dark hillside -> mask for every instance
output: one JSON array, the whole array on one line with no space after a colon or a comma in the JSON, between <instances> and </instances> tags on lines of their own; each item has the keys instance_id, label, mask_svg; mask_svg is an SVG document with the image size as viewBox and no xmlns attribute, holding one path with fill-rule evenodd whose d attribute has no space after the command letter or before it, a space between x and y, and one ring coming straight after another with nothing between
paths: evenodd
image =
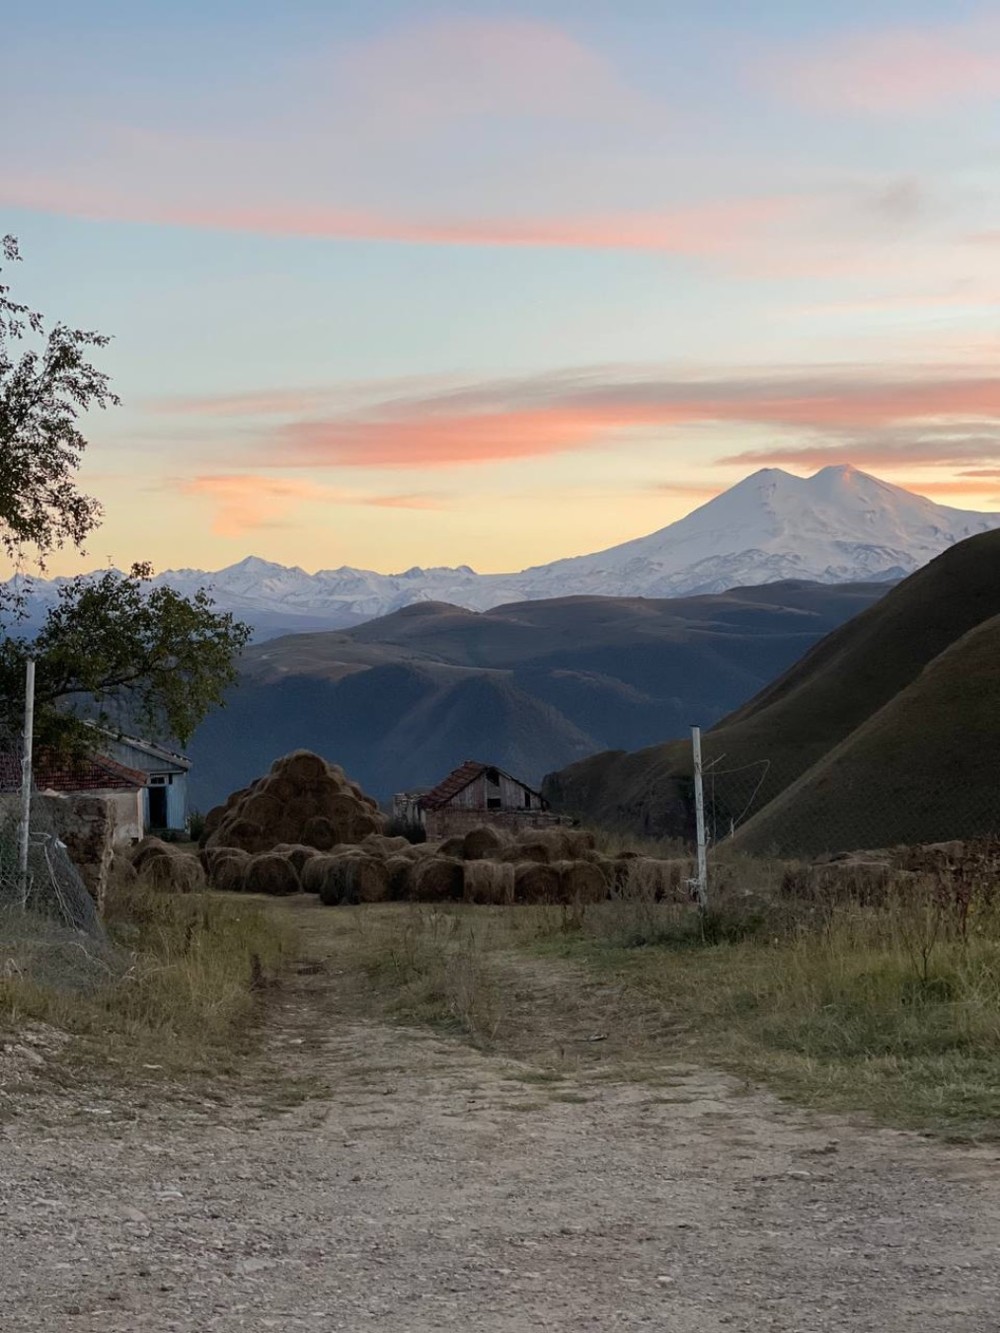
<instances>
[{"instance_id":1,"label":"dark hillside","mask_svg":"<svg viewBox=\"0 0 1000 1333\"><path fill-rule=\"evenodd\" d=\"M738 833L735 845L748 852L787 851L808 855L870 847L987 836L1000 833L1000 615L969 631L926 666L918 677L785 790Z\"/></svg>"},{"instance_id":2,"label":"dark hillside","mask_svg":"<svg viewBox=\"0 0 1000 1333\"><path fill-rule=\"evenodd\" d=\"M768 760L770 767L756 808L773 799L916 678L923 668L966 632L1000 611L1000 532L990 532L956 545L816 645L786 672L718 724L704 737L707 762L724 755L727 768ZM672 831L677 805L678 781L691 778L690 746L684 741L655 746L637 752L597 755L547 778L546 791L556 803L600 822L630 826L657 833Z\"/></svg>"},{"instance_id":3,"label":"dark hillside","mask_svg":"<svg viewBox=\"0 0 1000 1333\"><path fill-rule=\"evenodd\" d=\"M193 738L191 787L195 804L205 809L267 765L274 756L302 744L336 759L379 798L406 787L432 785L449 769L472 755L484 755L531 783L539 784L545 772L611 746L632 747L682 733L693 715L711 724L748 698L848 616L884 595L885 585L828 586L797 582L673 600L580 597L515 604L479 614L441 603L422 603L352 630L289 636L253 646L244 655L241 686L232 692L229 709L210 717Z\"/></svg>"}]
</instances>

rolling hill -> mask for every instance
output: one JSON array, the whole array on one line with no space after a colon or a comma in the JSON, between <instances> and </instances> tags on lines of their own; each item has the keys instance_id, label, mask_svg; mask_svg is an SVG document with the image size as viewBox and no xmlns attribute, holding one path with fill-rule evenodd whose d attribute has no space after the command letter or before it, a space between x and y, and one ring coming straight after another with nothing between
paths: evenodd
<instances>
[{"instance_id":1,"label":"rolling hill","mask_svg":"<svg viewBox=\"0 0 1000 1333\"><path fill-rule=\"evenodd\" d=\"M704 737L705 760L730 774L719 785L746 789L737 773L751 765L768 765L750 817L735 842L749 850L807 853L951 836L947 829L985 828L982 814L966 817L982 796L979 778L966 777L963 798L941 784L973 742L977 727L992 735L987 720L1000 705L996 672L986 668L991 641L999 647L995 617L1000 615L1000 533L986 533L956 545L822 641L786 672L718 724ZM682 742L651 747L638 752L598 754L546 778L546 791L555 803L598 822L672 834L689 815L690 746Z\"/></svg>"},{"instance_id":2,"label":"rolling hill","mask_svg":"<svg viewBox=\"0 0 1000 1333\"><path fill-rule=\"evenodd\" d=\"M486 757L535 784L546 772L612 746L632 747L684 733L693 716L711 723L751 696L827 633L884 595L887 585L817 585L794 582L733 590L721 595L659 600L585 597L519 603L479 613L446 604L422 603L351 630L288 636L253 645L243 657L241 683L230 695L227 708L209 717L190 743L192 801L203 810L267 767L276 756L300 745L318 750L344 765L372 793L383 798L397 790L430 785L469 756Z\"/></svg>"}]
</instances>

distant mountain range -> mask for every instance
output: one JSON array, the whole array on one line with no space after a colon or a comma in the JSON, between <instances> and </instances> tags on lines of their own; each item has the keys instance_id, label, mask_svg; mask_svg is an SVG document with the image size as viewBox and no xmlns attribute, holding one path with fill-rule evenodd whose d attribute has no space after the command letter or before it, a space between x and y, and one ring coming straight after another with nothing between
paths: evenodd
<instances>
[{"instance_id":1,"label":"distant mountain range","mask_svg":"<svg viewBox=\"0 0 1000 1333\"><path fill-rule=\"evenodd\" d=\"M546 772L606 748L634 748L684 734L692 720L708 726L758 691L828 632L883 597L888 584L826 586L795 581L679 600L582 597L517 603L478 613L447 604L421 603L350 630L289 636L256 644L243 655L241 684L231 692L227 708L209 716L187 749L194 761L190 782L194 806L205 810L269 767L274 758L301 745L325 754L381 799L400 789L430 786L466 758L483 758L538 784Z\"/></svg>"},{"instance_id":2,"label":"distant mountain range","mask_svg":"<svg viewBox=\"0 0 1000 1333\"><path fill-rule=\"evenodd\" d=\"M720 592L729 588L789 580L829 583L900 580L963 538L1000 527L1000 514L968 512L940 505L847 466L826 468L807 479L776 469L758 471L682 519L650 535L595 554L574 557L510 574L477 574L471 567L412 569L394 576L348 567L311 573L251 557L218 572L183 569L167 571L157 579L187 593L205 584L211 587L219 605L253 624L258 640L290 632L351 627L421 602L444 602L477 611L515 602L579 596L666 598ZM33 622L55 598L61 579L33 583L31 602Z\"/></svg>"},{"instance_id":3,"label":"distant mountain range","mask_svg":"<svg viewBox=\"0 0 1000 1333\"><path fill-rule=\"evenodd\" d=\"M702 744L710 779L710 799L737 816L746 810L749 774L760 780L746 822L738 829L732 846L753 853L803 855L1000 834L1000 786L996 774L1000 743L1000 532L983 534L953 547L817 644L790 669L706 734ZM690 832L691 745L675 740L626 754L619 750L598 754L547 777L544 790L557 805L598 823L669 835Z\"/></svg>"}]
</instances>

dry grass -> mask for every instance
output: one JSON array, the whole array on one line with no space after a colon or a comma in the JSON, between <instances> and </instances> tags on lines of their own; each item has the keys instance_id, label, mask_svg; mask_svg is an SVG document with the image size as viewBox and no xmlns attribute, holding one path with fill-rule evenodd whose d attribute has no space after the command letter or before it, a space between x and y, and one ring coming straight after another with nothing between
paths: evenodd
<instances>
[{"instance_id":1,"label":"dry grass","mask_svg":"<svg viewBox=\"0 0 1000 1333\"><path fill-rule=\"evenodd\" d=\"M717 874L712 911L703 917L687 905L658 902L640 891L612 902L576 907L487 908L462 906L363 909L350 929L349 957L355 959L385 1016L445 1026L482 1045L517 1055L579 1051L583 1030L605 1029L619 1075L650 1077L676 1059L718 1063L814 1106L871 1113L885 1121L957 1136L995 1136L1000 1126L1000 886L989 876L963 888L958 902L951 882L937 876L890 878L875 901L850 879L824 896L803 897L780 891L784 869L776 863L733 861L724 877Z\"/></svg>"},{"instance_id":2,"label":"dry grass","mask_svg":"<svg viewBox=\"0 0 1000 1333\"><path fill-rule=\"evenodd\" d=\"M80 1037L88 1054L113 1055L116 1061L151 1062L166 1070L210 1068L219 1072L231 1066L253 1023L262 992L292 952L294 935L258 902L206 894L158 894L141 882L130 887L116 887L109 895L106 917L108 940L104 945L39 918L12 911L0 916L0 1027L15 1029L26 1022L41 1021Z\"/></svg>"}]
</instances>

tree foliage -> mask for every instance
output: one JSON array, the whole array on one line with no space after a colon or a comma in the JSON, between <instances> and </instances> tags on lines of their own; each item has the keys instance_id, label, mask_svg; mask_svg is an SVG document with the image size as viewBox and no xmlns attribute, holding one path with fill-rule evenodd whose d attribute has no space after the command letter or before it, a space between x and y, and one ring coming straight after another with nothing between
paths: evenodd
<instances>
[{"instance_id":1,"label":"tree foliage","mask_svg":"<svg viewBox=\"0 0 1000 1333\"><path fill-rule=\"evenodd\" d=\"M77 474L86 441L78 425L80 415L93 407L105 408L118 402L107 377L88 362L89 349L105 347L110 339L100 334L57 323L46 331L44 316L11 299L9 286L0 281L0 550L15 559L32 547L42 565L48 553L69 543L79 546L100 521L101 505L78 489ZM0 243L0 258L8 264L20 260L16 239L8 234Z\"/></svg>"},{"instance_id":2,"label":"tree foliage","mask_svg":"<svg viewBox=\"0 0 1000 1333\"><path fill-rule=\"evenodd\" d=\"M205 589L187 598L167 586L148 586L152 573L149 565L137 565L126 575L112 569L95 578L82 576L64 584L36 639L0 637L0 701L9 701L9 725L16 728L27 658L36 658L36 729L40 742L88 746L94 735L85 720L147 731L185 743L207 712L224 702L225 689L237 678L236 657L250 637L250 629L228 613L218 613Z\"/></svg>"}]
</instances>

